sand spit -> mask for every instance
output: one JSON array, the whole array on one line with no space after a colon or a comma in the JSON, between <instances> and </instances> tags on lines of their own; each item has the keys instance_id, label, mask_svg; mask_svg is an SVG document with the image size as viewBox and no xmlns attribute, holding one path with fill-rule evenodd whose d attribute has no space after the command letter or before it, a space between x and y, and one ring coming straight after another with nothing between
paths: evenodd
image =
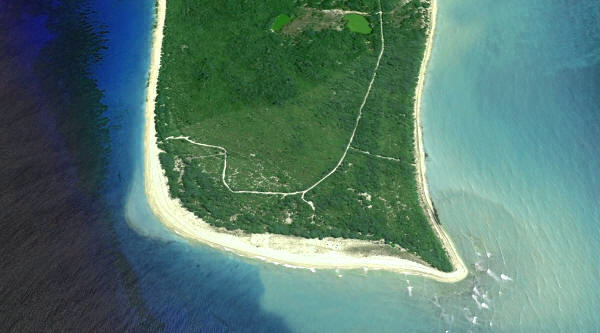
<instances>
[{"instance_id":1,"label":"sand spit","mask_svg":"<svg viewBox=\"0 0 600 333\"><path fill-rule=\"evenodd\" d=\"M374 242L336 238L328 238L321 240L271 234L249 234L241 232L231 232L212 226L185 209L178 200L170 197L166 177L162 169L158 156L160 151L157 146L154 113L166 10L166 0L158 0L157 23L153 36L145 116L144 153L144 174L146 195L150 208L160 221L174 232L186 238L206 244L212 247L248 257L296 268L317 269L380 269L422 276L445 282L456 282L462 280L468 272L449 237L435 221L425 177L424 155L419 122L420 103L425 71L430 52L436 12L435 0L432 4L432 27L417 86L415 117L416 122L418 179L424 206L434 229L448 251L456 270L448 273L440 271L411 260L383 254L385 247Z\"/></svg>"}]
</instances>

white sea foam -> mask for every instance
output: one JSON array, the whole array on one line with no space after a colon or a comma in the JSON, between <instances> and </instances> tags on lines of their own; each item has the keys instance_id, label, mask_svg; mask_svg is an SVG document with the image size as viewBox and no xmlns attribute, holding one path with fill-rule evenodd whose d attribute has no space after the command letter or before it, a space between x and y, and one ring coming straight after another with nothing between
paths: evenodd
<instances>
[{"instance_id":1,"label":"white sea foam","mask_svg":"<svg viewBox=\"0 0 600 333\"><path fill-rule=\"evenodd\" d=\"M501 280L496 273L495 273L489 269L487 269L486 273L491 277L498 282L501 281Z\"/></svg>"},{"instance_id":2,"label":"white sea foam","mask_svg":"<svg viewBox=\"0 0 600 333\"><path fill-rule=\"evenodd\" d=\"M434 296L434 300L431 302L439 308L441 308L441 306L439 302L439 298L437 295Z\"/></svg>"},{"instance_id":3,"label":"white sea foam","mask_svg":"<svg viewBox=\"0 0 600 333\"><path fill-rule=\"evenodd\" d=\"M486 269L483 264L483 261L476 261L478 262L474 262L476 263L474 264L477 271L485 271Z\"/></svg>"},{"instance_id":4,"label":"white sea foam","mask_svg":"<svg viewBox=\"0 0 600 333\"><path fill-rule=\"evenodd\" d=\"M477 323L477 316L473 315L473 317L470 309L465 307L463 310L465 314L465 318L474 325L478 324Z\"/></svg>"}]
</instances>

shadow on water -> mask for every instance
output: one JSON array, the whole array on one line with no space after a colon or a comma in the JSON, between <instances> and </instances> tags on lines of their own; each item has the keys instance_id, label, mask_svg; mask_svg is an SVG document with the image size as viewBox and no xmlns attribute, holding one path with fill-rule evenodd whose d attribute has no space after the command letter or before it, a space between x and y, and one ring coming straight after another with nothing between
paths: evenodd
<instances>
[{"instance_id":1,"label":"shadow on water","mask_svg":"<svg viewBox=\"0 0 600 333\"><path fill-rule=\"evenodd\" d=\"M112 42L105 37L110 26L103 27L89 17L94 14L88 2L75 0L26 2L16 0L0 3L0 188L0 222L2 229L0 236L0 328L1 332L54 331L218 331L240 330L287 331L281 319L262 311L259 302L263 289L257 271L221 254L199 250L184 243L155 240L139 236L126 225L122 211L115 211L114 199L106 198L106 193L125 195L126 184L117 190L106 186L128 183L127 176L117 181L106 177L119 177L108 170L112 140L105 115L107 107L101 102L103 94L90 74L89 67L99 63Z\"/></svg>"}]
</instances>

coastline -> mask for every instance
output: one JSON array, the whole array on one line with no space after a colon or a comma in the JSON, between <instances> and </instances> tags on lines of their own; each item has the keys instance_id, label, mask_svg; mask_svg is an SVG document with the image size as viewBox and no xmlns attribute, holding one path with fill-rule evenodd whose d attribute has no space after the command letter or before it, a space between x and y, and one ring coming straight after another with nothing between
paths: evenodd
<instances>
[{"instance_id":1,"label":"coastline","mask_svg":"<svg viewBox=\"0 0 600 333\"><path fill-rule=\"evenodd\" d=\"M166 0L157 0L157 23L153 33L153 37L145 115L144 150L144 179L146 196L151 210L162 223L174 232L185 238L240 255L290 267L310 269L381 269L431 278L443 282L456 282L462 280L468 272L449 237L436 221L426 182L423 150L420 126L420 104L425 72L431 49L437 8L436 1L432 0L430 31L428 35L426 50L421 66L415 100L415 134L416 138L415 155L417 163L417 182L423 207L432 227L447 251L455 270L451 272L442 272L414 261L393 256L376 254L363 256L349 254L354 249L367 247L376 249L379 245L369 241L336 238L312 239L272 234L249 234L241 232L232 232L212 226L185 209L178 200L170 197L166 177L163 172L158 156L160 152L157 143L154 114L164 26L166 11Z\"/></svg>"},{"instance_id":2,"label":"coastline","mask_svg":"<svg viewBox=\"0 0 600 333\"><path fill-rule=\"evenodd\" d=\"M415 146L415 162L417 170L417 184L420 202L428 220L433 230L447 252L455 271L461 271L465 278L468 273L468 270L450 237L445 231L438 220L430 195L426 177L426 172L425 155L422 130L421 117L422 94L424 89L426 71L430 59L433 46L437 17L437 0L431 0L431 14L430 18L431 22L427 39L425 53L421 65L416 90L414 108L415 126L414 130Z\"/></svg>"}]
</instances>

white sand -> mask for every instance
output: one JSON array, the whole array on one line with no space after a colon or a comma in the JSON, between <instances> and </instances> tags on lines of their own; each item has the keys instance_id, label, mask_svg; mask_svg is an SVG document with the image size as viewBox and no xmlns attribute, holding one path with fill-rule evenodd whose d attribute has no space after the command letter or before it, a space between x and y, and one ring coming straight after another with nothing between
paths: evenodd
<instances>
[{"instance_id":1,"label":"white sand","mask_svg":"<svg viewBox=\"0 0 600 333\"><path fill-rule=\"evenodd\" d=\"M416 90L414 107L415 127L415 153L417 172L417 182L421 203L430 224L444 247L447 251L456 273L463 278L467 276L468 270L449 236L439 224L435 221L433 205L431 200L426 177L425 154L424 149L421 122L420 118L421 114L422 95L425 81L426 70L430 58L433 45L433 40L435 32L437 13L437 0L431 0L431 22L430 29L426 45L426 49L424 57L422 61Z\"/></svg>"},{"instance_id":2,"label":"white sand","mask_svg":"<svg viewBox=\"0 0 600 333\"><path fill-rule=\"evenodd\" d=\"M358 247L383 248L374 242L336 238L328 238L321 240L271 234L248 234L241 232L231 232L211 226L181 206L180 200L169 197L167 181L158 158L159 150L157 146L154 113L166 8L166 0L158 0L158 10L157 25L153 35L153 40L145 116L145 136L144 140L145 158L145 189L148 202L153 212L159 220L174 232L188 239L201 242L215 248L228 251L244 256L293 267L312 269L322 268L331 269L381 269L423 276L444 282L454 282L462 280L468 272L449 238L440 226L433 222L431 204L425 180L425 170L419 121L420 103L426 65L431 51L432 32L429 37L426 54L422 65L417 89L415 115L417 124L415 134L418 138L418 160L419 182L424 200L431 223L447 250L456 270L448 273L442 272L414 261L386 255L374 255L364 256L348 252ZM432 21L435 22L436 5L434 0L432 4ZM433 22L431 32L435 31Z\"/></svg>"}]
</instances>

